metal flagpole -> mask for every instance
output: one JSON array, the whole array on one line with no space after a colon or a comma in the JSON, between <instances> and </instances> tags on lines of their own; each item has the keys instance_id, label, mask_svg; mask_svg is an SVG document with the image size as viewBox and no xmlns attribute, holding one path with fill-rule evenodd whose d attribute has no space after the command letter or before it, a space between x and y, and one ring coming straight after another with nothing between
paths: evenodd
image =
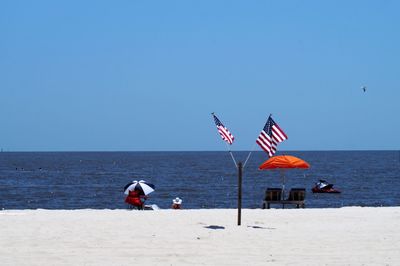
<instances>
[{"instance_id":1,"label":"metal flagpole","mask_svg":"<svg viewBox=\"0 0 400 266\"><path fill-rule=\"evenodd\" d=\"M242 171L243 165L242 167L242 162L239 162L239 164L237 164L232 152L230 149L230 147L226 141L225 143L228 149L229 154L230 154L235 166L238 170L238 221L238 225L241 225L241 217L242 199ZM223 124L217 119L219 118L216 118L214 113L211 114L215 117L214 118L218 128L218 124ZM223 139L224 140L225 140L224 136ZM232 143L232 141L229 142Z\"/></svg>"},{"instance_id":2,"label":"metal flagpole","mask_svg":"<svg viewBox=\"0 0 400 266\"><path fill-rule=\"evenodd\" d=\"M238 219L237 221L239 227L241 224L241 218L242 200L242 162L239 162L238 167Z\"/></svg>"},{"instance_id":3,"label":"metal flagpole","mask_svg":"<svg viewBox=\"0 0 400 266\"><path fill-rule=\"evenodd\" d=\"M246 159L243 165L243 169L246 165L246 164L250 157L255 148L256 143L254 144L253 145L253 146Z\"/></svg>"},{"instance_id":4,"label":"metal flagpole","mask_svg":"<svg viewBox=\"0 0 400 266\"><path fill-rule=\"evenodd\" d=\"M234 163L236 168L238 167L238 164L237 164L232 152L230 149L229 145L225 142L225 143L227 146L229 154L230 154L232 159Z\"/></svg>"}]
</instances>

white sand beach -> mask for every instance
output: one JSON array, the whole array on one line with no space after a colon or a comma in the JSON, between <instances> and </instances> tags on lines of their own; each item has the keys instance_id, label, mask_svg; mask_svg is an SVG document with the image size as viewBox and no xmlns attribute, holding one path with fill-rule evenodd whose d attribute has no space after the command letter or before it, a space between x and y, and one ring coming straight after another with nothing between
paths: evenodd
<instances>
[{"instance_id":1,"label":"white sand beach","mask_svg":"<svg viewBox=\"0 0 400 266\"><path fill-rule=\"evenodd\" d=\"M237 227L237 210L233 209L137 211L119 210L10 210L0 211L0 265L400 265L400 207L346 207L338 209L288 209L252 210L246 209L242 211L242 225Z\"/></svg>"}]
</instances>

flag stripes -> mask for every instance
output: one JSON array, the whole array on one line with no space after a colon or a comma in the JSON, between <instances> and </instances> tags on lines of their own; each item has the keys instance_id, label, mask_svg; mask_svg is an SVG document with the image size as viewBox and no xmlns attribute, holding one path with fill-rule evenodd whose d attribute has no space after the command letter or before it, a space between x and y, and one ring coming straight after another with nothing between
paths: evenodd
<instances>
[{"instance_id":1,"label":"flag stripes","mask_svg":"<svg viewBox=\"0 0 400 266\"><path fill-rule=\"evenodd\" d=\"M265 152L267 152L270 157L274 155L277 149L277 144L287 139L288 138L287 136L281 128L277 125L270 115L263 129L257 139L256 142Z\"/></svg>"},{"instance_id":2,"label":"flag stripes","mask_svg":"<svg viewBox=\"0 0 400 266\"><path fill-rule=\"evenodd\" d=\"M231 145L233 143L234 139L234 137L230 132L222 123L213 113L213 115L212 113L216 125L219 133L222 139L227 142L227 143Z\"/></svg>"}]
</instances>

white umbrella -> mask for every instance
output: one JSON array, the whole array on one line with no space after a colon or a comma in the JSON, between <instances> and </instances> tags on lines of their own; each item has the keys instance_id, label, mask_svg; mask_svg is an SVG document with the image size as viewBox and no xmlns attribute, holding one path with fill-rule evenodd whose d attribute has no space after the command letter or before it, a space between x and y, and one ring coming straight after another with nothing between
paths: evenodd
<instances>
[{"instance_id":1,"label":"white umbrella","mask_svg":"<svg viewBox=\"0 0 400 266\"><path fill-rule=\"evenodd\" d=\"M138 190L142 192L144 195L148 195L149 194L155 190L155 186L152 184L148 183L143 180L138 181L134 180L126 185L124 188L124 194L128 195L130 190L131 191Z\"/></svg>"}]
</instances>

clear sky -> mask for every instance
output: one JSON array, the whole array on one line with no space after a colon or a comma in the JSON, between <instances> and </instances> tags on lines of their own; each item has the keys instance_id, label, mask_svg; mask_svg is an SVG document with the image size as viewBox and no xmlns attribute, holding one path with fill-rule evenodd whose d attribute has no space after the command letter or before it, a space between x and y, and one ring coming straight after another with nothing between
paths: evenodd
<instances>
[{"instance_id":1,"label":"clear sky","mask_svg":"<svg viewBox=\"0 0 400 266\"><path fill-rule=\"evenodd\" d=\"M34 1L2 0L0 6L0 148L12 151L125 151L225 150L225 145L218 135L210 113L214 111L236 138L231 150L250 150L270 114L290 138L279 145L279 150L339 150L400 149L400 1L132 1ZM367 86L367 92L362 91L361 86Z\"/></svg>"}]
</instances>

